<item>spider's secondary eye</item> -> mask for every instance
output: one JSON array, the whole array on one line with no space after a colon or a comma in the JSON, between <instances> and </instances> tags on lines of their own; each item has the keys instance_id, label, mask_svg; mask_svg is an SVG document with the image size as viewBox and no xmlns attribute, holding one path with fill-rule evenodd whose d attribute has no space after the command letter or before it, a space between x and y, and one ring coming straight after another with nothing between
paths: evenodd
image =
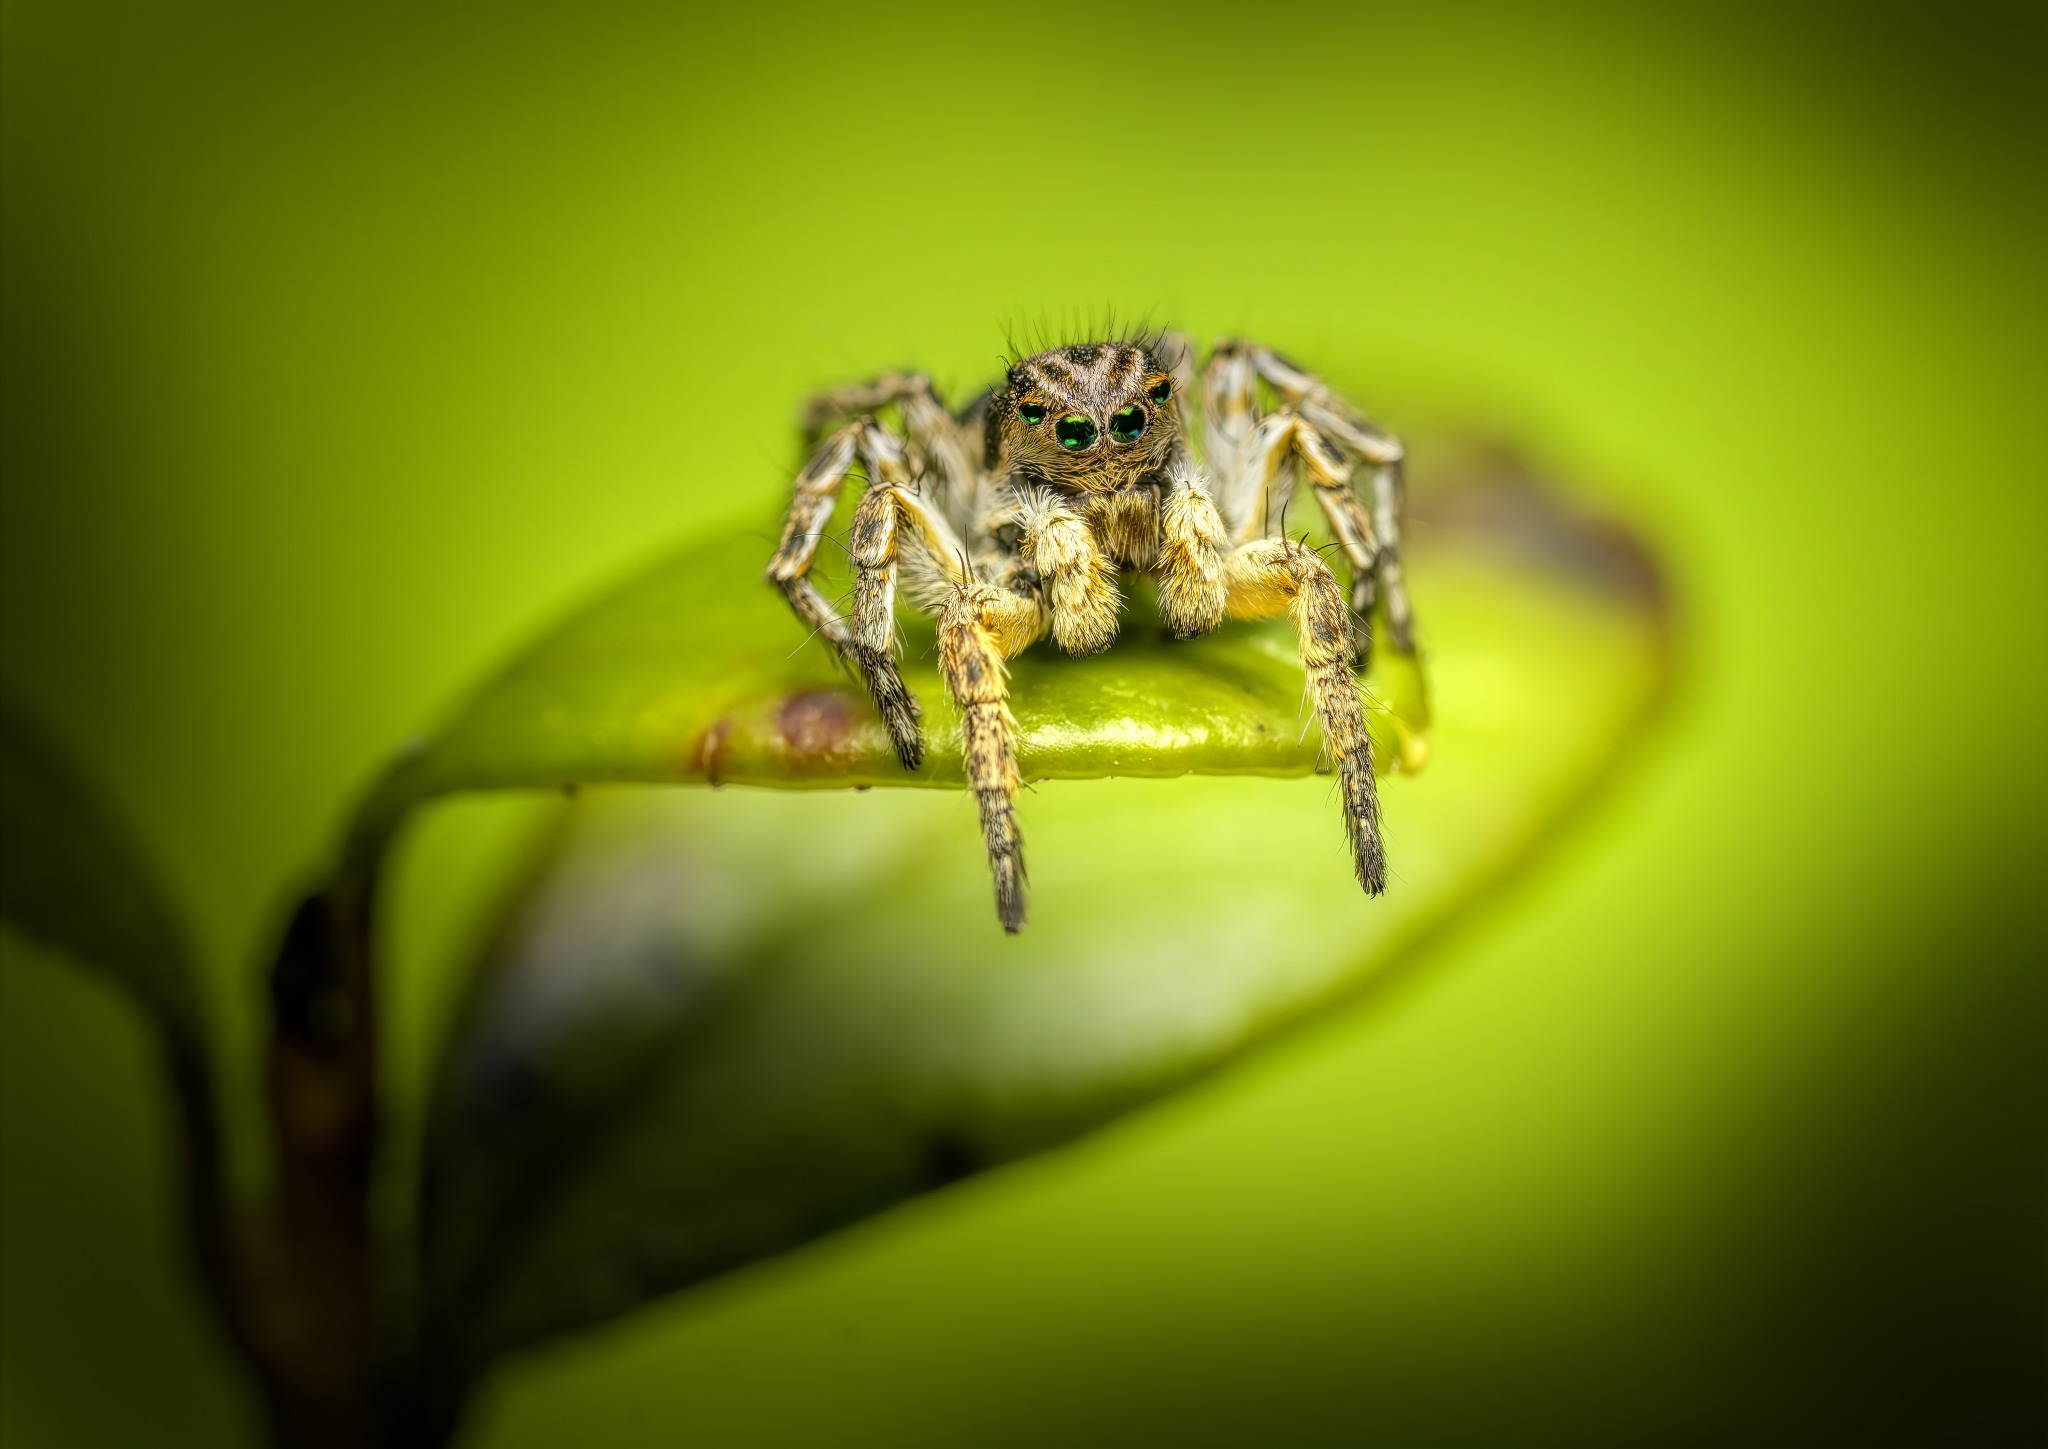
<instances>
[{"instance_id":1,"label":"spider's secondary eye","mask_svg":"<svg viewBox=\"0 0 2048 1449\"><path fill-rule=\"evenodd\" d=\"M1029 425L1036 425L1044 420L1047 410L1044 405L1036 402L1026 402L1019 405L1018 412L1021 419Z\"/></svg>"},{"instance_id":2,"label":"spider's secondary eye","mask_svg":"<svg viewBox=\"0 0 2048 1449\"><path fill-rule=\"evenodd\" d=\"M1058 420L1055 426L1055 436L1062 447L1071 450L1081 450L1092 446L1097 439L1097 430L1093 422L1084 416L1070 415Z\"/></svg>"},{"instance_id":3,"label":"spider's secondary eye","mask_svg":"<svg viewBox=\"0 0 2048 1449\"><path fill-rule=\"evenodd\" d=\"M1147 425L1147 416L1141 408L1130 406L1118 411L1110 418L1110 431L1117 440L1124 442L1135 441L1143 435Z\"/></svg>"},{"instance_id":4,"label":"spider's secondary eye","mask_svg":"<svg viewBox=\"0 0 2048 1449\"><path fill-rule=\"evenodd\" d=\"M1169 399L1172 393L1172 383L1168 380L1162 380L1148 391L1147 395L1153 402L1164 402Z\"/></svg>"}]
</instances>

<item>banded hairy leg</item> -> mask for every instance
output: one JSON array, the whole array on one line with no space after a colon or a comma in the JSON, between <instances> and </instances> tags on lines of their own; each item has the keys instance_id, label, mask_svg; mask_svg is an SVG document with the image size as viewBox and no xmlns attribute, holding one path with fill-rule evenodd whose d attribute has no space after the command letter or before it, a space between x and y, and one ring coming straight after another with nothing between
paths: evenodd
<instances>
[{"instance_id":1,"label":"banded hairy leg","mask_svg":"<svg viewBox=\"0 0 2048 1449\"><path fill-rule=\"evenodd\" d=\"M817 393L806 402L800 419L806 446L813 446L828 425L839 419L872 414L894 405L901 413L913 473L928 490L932 500L958 532L971 534L973 518L981 506L980 429L949 412L927 375L890 372L858 384Z\"/></svg>"},{"instance_id":2,"label":"banded hairy leg","mask_svg":"<svg viewBox=\"0 0 2048 1449\"><path fill-rule=\"evenodd\" d=\"M819 446L796 480L780 541L765 573L785 594L798 618L830 643L838 657L859 674L878 707L900 760L907 770L921 764L924 752L919 703L903 683L894 658L893 604L896 520L910 481L901 439L869 415L849 421ZM820 593L810 575L820 538L857 459L868 476L868 488L855 512L856 618L851 627ZM919 533L937 533L941 550L958 551L945 527L917 508Z\"/></svg>"},{"instance_id":3,"label":"banded hairy leg","mask_svg":"<svg viewBox=\"0 0 2048 1449\"><path fill-rule=\"evenodd\" d=\"M1355 667L1363 670L1370 663L1371 623L1380 553L1373 519L1351 485L1353 466L1348 454L1327 434L1289 407L1261 418L1250 434L1242 454L1249 471L1246 494L1255 500L1241 543L1275 531L1293 487L1292 469L1298 464L1307 478L1352 572L1347 631Z\"/></svg>"},{"instance_id":4,"label":"banded hairy leg","mask_svg":"<svg viewBox=\"0 0 2048 1449\"><path fill-rule=\"evenodd\" d=\"M1232 544L1226 526L1212 498L1192 465L1182 464L1171 474L1159 508L1159 548L1154 570L1162 619L1177 637L1186 638L1209 632L1219 623L1228 600L1223 561Z\"/></svg>"},{"instance_id":5,"label":"banded hairy leg","mask_svg":"<svg viewBox=\"0 0 2048 1449\"><path fill-rule=\"evenodd\" d=\"M1240 349L1253 370L1298 413L1325 435L1336 439L1372 467L1371 529L1377 543L1371 570L1361 575L1354 564L1352 609L1366 624L1366 651L1359 652L1361 666L1368 657L1374 582L1385 599L1390 636L1395 648L1404 654L1414 652L1413 614L1405 586L1400 550L1405 511L1404 447L1397 437L1369 421L1314 373L1298 367L1267 348L1244 344L1225 344Z\"/></svg>"},{"instance_id":6,"label":"banded hairy leg","mask_svg":"<svg viewBox=\"0 0 2048 1449\"><path fill-rule=\"evenodd\" d=\"M1017 517L1022 529L1018 545L1020 557L1038 573L1055 640L1067 651L1080 656L1099 652L1111 643L1117 632L1122 601L1116 565L1107 555L1086 518L1073 500L1050 488L1024 487L1017 489Z\"/></svg>"},{"instance_id":7,"label":"banded hairy leg","mask_svg":"<svg viewBox=\"0 0 2048 1449\"><path fill-rule=\"evenodd\" d=\"M1006 660L1018 654L1046 629L1046 607L1036 595L973 581L960 583L941 611L938 642L941 673L961 718L964 770L974 799L992 873L997 914L1005 932L1015 935L1026 921L1024 861L1013 801L1020 782L1015 762L1013 717L1009 713Z\"/></svg>"},{"instance_id":8,"label":"banded hairy leg","mask_svg":"<svg viewBox=\"0 0 2048 1449\"><path fill-rule=\"evenodd\" d=\"M817 548L857 454L861 438L874 424L872 418L858 418L837 430L820 444L795 479L778 546L766 569L766 577L783 591L800 620L830 643L838 655L850 662L851 632L808 577Z\"/></svg>"},{"instance_id":9,"label":"banded hairy leg","mask_svg":"<svg viewBox=\"0 0 2048 1449\"><path fill-rule=\"evenodd\" d=\"M1249 457L1250 437L1260 418L1256 388L1257 374L1247 353L1231 344L1218 345L1203 370L1201 389L1202 444L1214 500L1234 541L1262 535L1266 529L1264 491Z\"/></svg>"},{"instance_id":10,"label":"banded hairy leg","mask_svg":"<svg viewBox=\"0 0 2048 1449\"><path fill-rule=\"evenodd\" d=\"M924 750L918 703L902 684L895 663L898 640L894 608L900 546L903 540L922 554L927 570L957 586L972 583L965 550L950 524L921 496L911 475L902 440L886 427L875 425L864 430L857 445L868 483L849 524L849 553L855 568L855 603L850 652L871 690L903 767L914 770L922 761Z\"/></svg>"},{"instance_id":11,"label":"banded hairy leg","mask_svg":"<svg viewBox=\"0 0 2048 1449\"><path fill-rule=\"evenodd\" d=\"M1238 618L1263 618L1288 610L1295 624L1308 692L1323 730L1324 749L1336 768L1342 794L1345 825L1357 879L1368 895L1380 895L1385 888L1385 864L1370 735L1355 676L1351 670L1346 606L1332 571L1315 550L1290 538L1261 538L1242 544L1224 561L1229 612Z\"/></svg>"}]
</instances>

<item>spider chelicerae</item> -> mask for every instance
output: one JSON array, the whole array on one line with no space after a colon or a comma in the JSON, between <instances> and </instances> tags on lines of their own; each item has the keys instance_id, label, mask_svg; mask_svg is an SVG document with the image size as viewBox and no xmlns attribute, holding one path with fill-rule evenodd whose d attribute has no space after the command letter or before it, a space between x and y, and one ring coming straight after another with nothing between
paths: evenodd
<instances>
[{"instance_id":1,"label":"spider chelicerae","mask_svg":"<svg viewBox=\"0 0 2048 1449\"><path fill-rule=\"evenodd\" d=\"M1353 670L1369 662L1375 604L1382 605L1392 646L1413 652L1413 624L1400 567L1403 447L1314 376L1267 348L1238 340L1217 343L1195 383L1194 350L1183 336L1169 334L1056 347L1016 360L996 387L955 415L924 375L892 374L813 397L801 419L809 454L766 576L868 686L905 768L917 768L925 752L920 707L896 669L895 591L937 619L940 672L960 715L965 773L978 807L1002 927L1013 934L1025 924L1023 853L1012 801L1019 786L1004 662L1049 632L1064 649L1082 655L1107 648L1118 630L1122 570L1154 578L1163 622L1183 638L1211 631L1223 617L1293 616L1308 687L1338 779L1357 879L1368 895L1380 895L1386 879L1369 735ZM809 577L812 561L841 487L857 465L867 480L847 535L855 577L852 618L842 618ZM1298 477L1309 482L1350 570L1348 596L1319 552L1280 531ZM1189 434L1189 412L1199 418L1199 457ZM901 431L876 415L895 408Z\"/></svg>"}]
</instances>

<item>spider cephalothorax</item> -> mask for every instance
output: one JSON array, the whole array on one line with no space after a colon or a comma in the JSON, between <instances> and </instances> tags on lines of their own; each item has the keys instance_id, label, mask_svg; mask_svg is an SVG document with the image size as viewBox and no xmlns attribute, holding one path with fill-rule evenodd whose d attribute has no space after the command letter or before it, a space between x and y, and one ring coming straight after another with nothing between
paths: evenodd
<instances>
[{"instance_id":1,"label":"spider cephalothorax","mask_svg":"<svg viewBox=\"0 0 2048 1449\"><path fill-rule=\"evenodd\" d=\"M1203 469L1189 447L1181 410L1195 404L1191 348L1171 333L1155 340L1091 342L1045 350L1015 362L992 393L956 416L945 409L925 376L895 374L814 398L802 416L815 450L800 477L768 577L867 684L906 769L923 761L922 711L896 671L895 594L900 580L911 601L939 618L940 671L960 714L964 765L977 802L1003 927L1014 932L1024 925L1022 850L1011 801L1018 787L1003 662L1048 632L1071 653L1104 649L1118 630L1121 572L1142 571L1156 580L1163 620L1181 636L1207 632L1224 616L1293 615L1308 686L1339 781L1357 877L1370 895L1385 887L1369 735L1352 670L1367 660L1374 608L1382 602L1394 647L1412 651L1412 625L1399 563L1402 447L1314 377L1263 347L1221 342L1201 373ZM841 486L857 463L868 479L847 536L856 573L853 619L842 618L811 582L809 567ZM1276 532L1297 481L1309 483L1351 571L1348 599L1319 552ZM888 406L900 410L902 433L874 416ZM1262 408L1261 382L1280 404Z\"/></svg>"},{"instance_id":2,"label":"spider cephalothorax","mask_svg":"<svg viewBox=\"0 0 2048 1449\"><path fill-rule=\"evenodd\" d=\"M1130 343L1091 343L1050 350L1022 359L1009 369L1002 387L990 400L985 464L992 471L1007 470L1097 495L1131 487L1162 470L1183 446L1173 375L1148 348Z\"/></svg>"}]
</instances>

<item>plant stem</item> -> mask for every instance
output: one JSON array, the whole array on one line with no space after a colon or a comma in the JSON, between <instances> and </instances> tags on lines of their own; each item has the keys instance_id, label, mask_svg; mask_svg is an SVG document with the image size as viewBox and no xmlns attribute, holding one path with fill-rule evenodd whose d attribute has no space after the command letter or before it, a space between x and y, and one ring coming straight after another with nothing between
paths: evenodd
<instances>
[{"instance_id":1,"label":"plant stem","mask_svg":"<svg viewBox=\"0 0 2048 1449\"><path fill-rule=\"evenodd\" d=\"M303 900L286 934L271 976L273 1018L266 1085L280 1181L274 1205L246 1234L241 1300L249 1323L248 1345L268 1398L275 1441L283 1449L360 1449L375 1439L376 1362L368 1198L376 1147L375 1024L369 934L373 876L344 868L327 888Z\"/></svg>"}]
</instances>

